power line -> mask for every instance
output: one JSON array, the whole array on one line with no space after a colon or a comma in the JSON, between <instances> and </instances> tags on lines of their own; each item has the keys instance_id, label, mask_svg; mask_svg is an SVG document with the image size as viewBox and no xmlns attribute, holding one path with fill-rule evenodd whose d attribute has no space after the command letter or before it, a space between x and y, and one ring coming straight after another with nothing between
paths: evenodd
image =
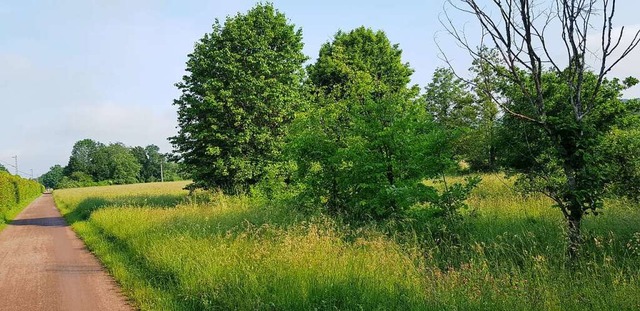
<instances>
[{"instance_id":1,"label":"power line","mask_svg":"<svg viewBox=\"0 0 640 311\"><path fill-rule=\"evenodd\" d=\"M1 160L0 159L0 163L6 166L8 166L14 168L16 171L17 172L16 175L19 173L26 176L31 175L33 174L31 173L25 172L17 169L17 166L13 164L11 164L5 161ZM13 156L12 158L14 158Z\"/></svg>"}]
</instances>

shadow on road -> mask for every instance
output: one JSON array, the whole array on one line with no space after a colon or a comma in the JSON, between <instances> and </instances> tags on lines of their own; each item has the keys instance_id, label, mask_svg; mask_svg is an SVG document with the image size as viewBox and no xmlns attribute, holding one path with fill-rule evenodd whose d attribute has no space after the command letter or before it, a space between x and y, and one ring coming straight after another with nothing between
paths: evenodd
<instances>
[{"instance_id":1,"label":"shadow on road","mask_svg":"<svg viewBox=\"0 0 640 311\"><path fill-rule=\"evenodd\" d=\"M20 219L14 220L9 223L10 226L32 226L55 227L63 227L68 225L62 217L45 217L41 218Z\"/></svg>"}]
</instances>

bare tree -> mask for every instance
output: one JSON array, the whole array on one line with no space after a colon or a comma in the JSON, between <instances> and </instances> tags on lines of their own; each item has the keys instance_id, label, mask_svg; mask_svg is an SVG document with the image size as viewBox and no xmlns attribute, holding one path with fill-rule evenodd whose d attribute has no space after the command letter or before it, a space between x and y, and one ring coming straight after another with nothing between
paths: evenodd
<instances>
[{"instance_id":1,"label":"bare tree","mask_svg":"<svg viewBox=\"0 0 640 311\"><path fill-rule=\"evenodd\" d=\"M617 0L557 0L547 1L513 0L446 0L449 6L475 17L482 31L480 44L489 46L499 54L499 61L485 57L486 53L480 53L476 43L470 42L464 28L456 26L446 9L442 22L448 33L466 50L475 61L485 62L519 89L529 108L518 110L499 98L494 97L495 102L508 116L539 126L552 143L558 158L560 170L565 176L562 188L544 187L544 193L552 198L560 208L568 224L569 256L576 257L581 238L580 227L582 217L590 211L595 212L601 200L602 184L588 186L586 172L590 171L584 158L584 149L580 142L599 134L583 130L586 120L600 102L602 93L608 81L605 77L619 62L630 54L640 43L640 31L629 34L632 40L624 44L628 31L622 26L618 31L613 24ZM548 82L544 75L552 71L568 90L564 105L570 109L563 110L563 120L581 130L571 134L564 133L557 123L549 121L550 114L558 113L549 110L546 90ZM589 66L588 55L599 59L593 71ZM590 41L598 37L599 48L590 50Z\"/></svg>"}]
</instances>

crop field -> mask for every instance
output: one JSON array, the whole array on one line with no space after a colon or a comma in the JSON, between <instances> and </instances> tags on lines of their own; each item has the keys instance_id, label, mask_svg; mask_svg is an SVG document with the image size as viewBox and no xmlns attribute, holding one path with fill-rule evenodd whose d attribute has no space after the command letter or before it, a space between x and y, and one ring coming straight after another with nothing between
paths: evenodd
<instances>
[{"instance_id":1,"label":"crop field","mask_svg":"<svg viewBox=\"0 0 640 311\"><path fill-rule=\"evenodd\" d=\"M284 207L259 196L230 196L202 193L189 194L183 188L188 182L157 183L57 190L53 193L57 204L73 228L110 271L135 306L143 310L252 310L256 309L287 310L532 310L638 310L640 306L640 207L620 200L608 201L603 215L586 218L584 225L585 240L580 261L570 266L565 257L566 248L563 218L545 197L533 196L523 197L514 191L511 181L497 175L484 175L483 180L468 201L470 208L464 211L463 227L455 238L443 239L429 232L434 228L427 219L362 226L350 226L318 212L301 212L293 207Z\"/></svg>"}]
</instances>

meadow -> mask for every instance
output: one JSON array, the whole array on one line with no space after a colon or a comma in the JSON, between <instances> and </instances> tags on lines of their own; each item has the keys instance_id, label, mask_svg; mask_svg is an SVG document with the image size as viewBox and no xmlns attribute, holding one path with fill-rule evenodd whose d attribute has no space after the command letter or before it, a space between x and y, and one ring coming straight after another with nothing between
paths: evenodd
<instances>
[{"instance_id":1,"label":"meadow","mask_svg":"<svg viewBox=\"0 0 640 311\"><path fill-rule=\"evenodd\" d=\"M447 229L421 218L360 226L349 225L318 212L302 212L259 196L226 196L221 194L189 193L182 189L188 182L159 183L55 190L55 201L67 220L120 284L133 305L143 310L310 310L640 310L640 209L638 205L620 200L608 200L603 215L586 218L584 225L585 240L580 262L568 265L562 214L551 207L550 201L540 196L523 196L514 191L512 181L497 175L485 175L469 200L470 209L464 211L464 220L454 234L446 235Z\"/></svg>"}]
</instances>

